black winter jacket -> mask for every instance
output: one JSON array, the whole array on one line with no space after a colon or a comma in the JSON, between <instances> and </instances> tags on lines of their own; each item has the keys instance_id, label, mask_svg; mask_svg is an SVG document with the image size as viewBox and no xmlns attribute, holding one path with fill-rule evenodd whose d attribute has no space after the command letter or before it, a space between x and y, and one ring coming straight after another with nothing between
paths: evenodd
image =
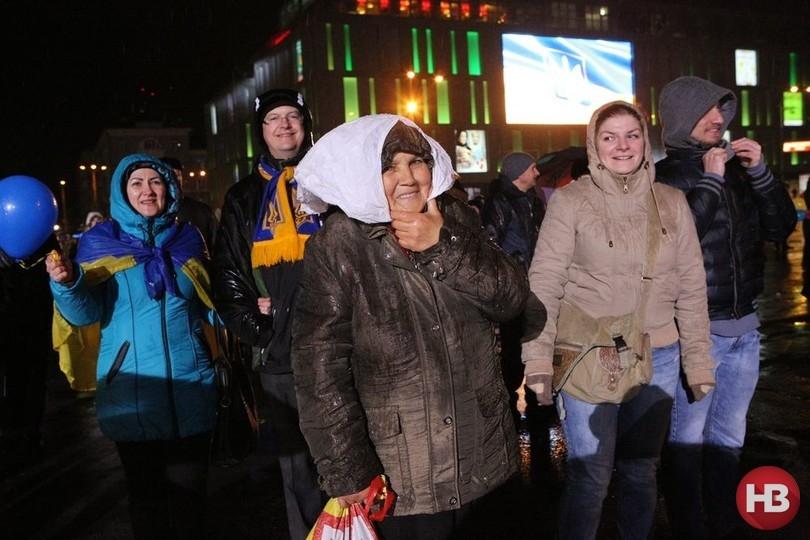
<instances>
[{"instance_id":1,"label":"black winter jacket","mask_svg":"<svg viewBox=\"0 0 810 540\"><path fill-rule=\"evenodd\" d=\"M505 177L500 176L491 182L489 196L482 212L482 222L490 236L506 253L514 257L527 271L534 252L539 230L544 216L544 207L542 202L533 191L523 192Z\"/></svg>"},{"instance_id":2,"label":"black winter jacket","mask_svg":"<svg viewBox=\"0 0 810 540\"><path fill-rule=\"evenodd\" d=\"M454 509L489 492L517 471L516 435L496 350L495 323L511 319L522 311L528 294L527 277L509 257L487 240L475 213L462 202L444 194L438 198L445 220L438 244L422 253L408 253L399 246L387 224L367 225L338 212L328 218L323 229L308 242L293 331L293 364L302 427L322 479L322 487L331 496L349 495L365 488L376 474L386 473L398 498L395 515L434 513Z\"/></svg>"},{"instance_id":3,"label":"black winter jacket","mask_svg":"<svg viewBox=\"0 0 810 540\"><path fill-rule=\"evenodd\" d=\"M297 292L302 262L283 262L273 266L254 270L251 264L251 248L256 224L265 187L265 181L255 169L252 173L230 188L226 194L212 259L214 267L212 285L216 307L227 328L236 334L243 343L264 350L257 368L274 373L289 373L291 369L289 360L291 311ZM272 310L270 316L259 313L257 301L260 296L272 298Z\"/></svg>"},{"instance_id":4,"label":"black winter jacket","mask_svg":"<svg viewBox=\"0 0 810 540\"><path fill-rule=\"evenodd\" d=\"M744 168L736 156L726 163L725 182L704 174L702 157L706 150L692 149L669 149L667 157L656 164L657 180L681 190L685 193L693 213L702 250L707 278L707 286L710 320L737 319L754 312L756 308L756 299L763 289L763 272L764 264L763 241L783 242L789 235L796 225L796 211L785 187L774 178L770 170L763 163L751 170Z\"/></svg>"}]
</instances>

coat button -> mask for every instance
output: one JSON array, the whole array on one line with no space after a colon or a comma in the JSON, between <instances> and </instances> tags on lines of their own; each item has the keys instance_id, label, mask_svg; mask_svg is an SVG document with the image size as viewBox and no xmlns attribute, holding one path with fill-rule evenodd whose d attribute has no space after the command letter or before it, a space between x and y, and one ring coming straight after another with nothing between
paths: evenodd
<instances>
[{"instance_id":1,"label":"coat button","mask_svg":"<svg viewBox=\"0 0 810 540\"><path fill-rule=\"evenodd\" d=\"M444 418L444 422L446 425L450 425L454 422L453 421L452 417L448 416Z\"/></svg>"},{"instance_id":2,"label":"coat button","mask_svg":"<svg viewBox=\"0 0 810 540\"><path fill-rule=\"evenodd\" d=\"M450 497L448 502L449 502L450 505L456 505L457 503L458 502L456 497Z\"/></svg>"},{"instance_id":3,"label":"coat button","mask_svg":"<svg viewBox=\"0 0 810 540\"><path fill-rule=\"evenodd\" d=\"M440 328L441 327L437 324L434 324L431 329L434 331L438 331Z\"/></svg>"}]
</instances>

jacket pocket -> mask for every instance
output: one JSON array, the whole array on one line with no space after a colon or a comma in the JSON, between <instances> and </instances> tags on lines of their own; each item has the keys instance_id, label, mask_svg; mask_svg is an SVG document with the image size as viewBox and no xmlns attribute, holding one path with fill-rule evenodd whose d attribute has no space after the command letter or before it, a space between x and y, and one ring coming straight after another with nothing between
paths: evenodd
<instances>
[{"instance_id":1,"label":"jacket pocket","mask_svg":"<svg viewBox=\"0 0 810 540\"><path fill-rule=\"evenodd\" d=\"M402 508L411 508L414 503L414 494L410 468L407 444L403 435L400 417L397 407L381 407L366 409L368 433L384 471L388 477L392 488L398 495L398 505Z\"/></svg>"},{"instance_id":2,"label":"jacket pocket","mask_svg":"<svg viewBox=\"0 0 810 540\"><path fill-rule=\"evenodd\" d=\"M112 381L119 371L128 351L131 342L125 340L119 349L119 350L115 357L110 369L107 374L106 379L107 385L111 384Z\"/></svg>"}]
</instances>

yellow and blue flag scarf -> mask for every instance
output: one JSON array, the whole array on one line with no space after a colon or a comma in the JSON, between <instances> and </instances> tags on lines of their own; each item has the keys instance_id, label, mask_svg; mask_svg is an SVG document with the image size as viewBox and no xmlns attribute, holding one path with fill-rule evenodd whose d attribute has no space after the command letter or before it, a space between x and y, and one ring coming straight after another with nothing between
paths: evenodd
<instances>
[{"instance_id":1,"label":"yellow and blue flag scarf","mask_svg":"<svg viewBox=\"0 0 810 540\"><path fill-rule=\"evenodd\" d=\"M284 261L291 262L302 260L306 242L310 236L319 230L321 224L319 216L301 211L296 198L297 184L294 178L294 167L286 167L282 170L275 169L263 157L257 165L258 173L266 182L261 204L259 218L254 232L251 253L251 264L254 269L263 266L272 266Z\"/></svg>"}]
</instances>

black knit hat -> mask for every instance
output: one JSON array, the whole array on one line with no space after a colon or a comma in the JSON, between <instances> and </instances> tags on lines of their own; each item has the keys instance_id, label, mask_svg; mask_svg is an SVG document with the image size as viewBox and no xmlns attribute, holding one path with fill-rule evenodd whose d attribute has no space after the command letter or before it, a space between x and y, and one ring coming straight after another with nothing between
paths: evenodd
<instances>
[{"instance_id":1,"label":"black knit hat","mask_svg":"<svg viewBox=\"0 0 810 540\"><path fill-rule=\"evenodd\" d=\"M300 154L312 146L312 115L301 93L296 90L284 88L276 88L263 93L255 98L255 130L257 138L264 148L269 152L263 137L262 126L267 113L277 107L284 106L291 106L299 110L303 115L305 135Z\"/></svg>"}]
</instances>

